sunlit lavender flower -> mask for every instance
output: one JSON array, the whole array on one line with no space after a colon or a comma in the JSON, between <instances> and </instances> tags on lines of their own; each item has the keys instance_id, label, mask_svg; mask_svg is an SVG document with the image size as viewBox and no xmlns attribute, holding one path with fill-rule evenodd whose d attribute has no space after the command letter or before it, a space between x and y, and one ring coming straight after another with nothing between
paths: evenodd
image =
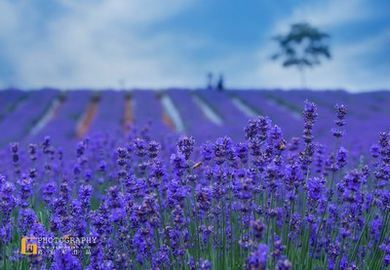
<instances>
[{"instance_id":1,"label":"sunlit lavender flower","mask_svg":"<svg viewBox=\"0 0 390 270\"><path fill-rule=\"evenodd\" d=\"M16 156L18 152L19 150L19 144L17 143L11 143L10 145L10 149L12 154L15 155L13 158L14 163L15 162L18 161L19 157L20 156Z\"/></svg>"},{"instance_id":2,"label":"sunlit lavender flower","mask_svg":"<svg viewBox=\"0 0 390 270\"><path fill-rule=\"evenodd\" d=\"M16 205L17 201L15 197L15 187L12 183L5 181L5 179L4 178L0 176L1 183L0 188L0 207L2 215L2 221L5 223L9 222L10 216L12 211Z\"/></svg>"},{"instance_id":3,"label":"sunlit lavender flower","mask_svg":"<svg viewBox=\"0 0 390 270\"><path fill-rule=\"evenodd\" d=\"M38 220L35 213L33 209L29 208L25 208L27 209L21 209L19 213L18 222L18 226L21 232L21 235L26 235L27 232L31 230L33 226L37 221Z\"/></svg>"},{"instance_id":4,"label":"sunlit lavender flower","mask_svg":"<svg viewBox=\"0 0 390 270\"><path fill-rule=\"evenodd\" d=\"M385 267L389 267L390 265L390 238L388 237L383 244L380 245L380 248L384 254L383 262Z\"/></svg>"},{"instance_id":5,"label":"sunlit lavender flower","mask_svg":"<svg viewBox=\"0 0 390 270\"><path fill-rule=\"evenodd\" d=\"M370 231L372 238L376 239L377 241L380 236L381 231L382 229L383 223L383 219L381 217L377 216L371 221L370 226Z\"/></svg>"},{"instance_id":6,"label":"sunlit lavender flower","mask_svg":"<svg viewBox=\"0 0 390 270\"><path fill-rule=\"evenodd\" d=\"M56 186L54 182L50 182L46 184L42 187L42 197L44 201L48 204L51 204L53 201L53 196L56 192L57 190Z\"/></svg>"},{"instance_id":7,"label":"sunlit lavender flower","mask_svg":"<svg viewBox=\"0 0 390 270\"><path fill-rule=\"evenodd\" d=\"M210 142L205 142L207 143L202 144L201 148L201 152L202 160L205 161L210 161L212 159L213 155L213 144Z\"/></svg>"},{"instance_id":8,"label":"sunlit lavender flower","mask_svg":"<svg viewBox=\"0 0 390 270\"><path fill-rule=\"evenodd\" d=\"M184 171L188 166L188 164L186 162L185 156L181 154L177 153L179 154L172 154L170 158L171 163L176 174L180 176L184 173Z\"/></svg>"},{"instance_id":9,"label":"sunlit lavender flower","mask_svg":"<svg viewBox=\"0 0 390 270\"><path fill-rule=\"evenodd\" d=\"M29 200L32 194L33 182L31 178L26 176L22 176L22 177L18 182L18 184L20 188L19 198L19 202L20 206L24 208L28 207L30 203Z\"/></svg>"},{"instance_id":10,"label":"sunlit lavender flower","mask_svg":"<svg viewBox=\"0 0 390 270\"><path fill-rule=\"evenodd\" d=\"M345 126L345 117L347 113L347 108L345 105L341 104L341 105L338 104L335 106L337 119L335 121L336 127L331 130L334 137L339 138L343 137L343 136L345 132L342 128Z\"/></svg>"},{"instance_id":11,"label":"sunlit lavender flower","mask_svg":"<svg viewBox=\"0 0 390 270\"><path fill-rule=\"evenodd\" d=\"M148 156L153 159L157 157L161 147L160 144L155 141L151 141L150 143L149 141L148 148Z\"/></svg>"},{"instance_id":12,"label":"sunlit lavender flower","mask_svg":"<svg viewBox=\"0 0 390 270\"><path fill-rule=\"evenodd\" d=\"M316 171L318 174L322 174L323 172L325 160L324 153L324 146L321 144L316 144L315 163Z\"/></svg>"},{"instance_id":13,"label":"sunlit lavender flower","mask_svg":"<svg viewBox=\"0 0 390 270\"><path fill-rule=\"evenodd\" d=\"M280 259L282 255L285 248L285 247L282 243L282 242L278 236L275 236L273 246L272 257L278 260L279 259Z\"/></svg>"},{"instance_id":14,"label":"sunlit lavender flower","mask_svg":"<svg viewBox=\"0 0 390 270\"><path fill-rule=\"evenodd\" d=\"M212 264L211 262L207 260L202 260L202 258L199 262L199 269L202 270L208 270L212 269Z\"/></svg>"},{"instance_id":15,"label":"sunlit lavender flower","mask_svg":"<svg viewBox=\"0 0 390 270\"><path fill-rule=\"evenodd\" d=\"M9 222L3 223L5 224L0 225L0 244L4 245L5 244L9 243L11 241L12 233L12 224Z\"/></svg>"},{"instance_id":16,"label":"sunlit lavender flower","mask_svg":"<svg viewBox=\"0 0 390 270\"><path fill-rule=\"evenodd\" d=\"M37 160L37 145L35 144L29 144L29 151L30 159L33 161Z\"/></svg>"},{"instance_id":17,"label":"sunlit lavender flower","mask_svg":"<svg viewBox=\"0 0 390 270\"><path fill-rule=\"evenodd\" d=\"M20 173L20 165L19 163L20 159L19 148L19 144L17 143L12 143L11 142L10 147L12 158L13 165L14 169L14 172L18 177Z\"/></svg>"},{"instance_id":18,"label":"sunlit lavender flower","mask_svg":"<svg viewBox=\"0 0 390 270\"><path fill-rule=\"evenodd\" d=\"M337 163L337 167L340 169L344 167L347 163L347 158L348 152L344 147L340 147L340 148L337 153L336 157Z\"/></svg>"},{"instance_id":19,"label":"sunlit lavender flower","mask_svg":"<svg viewBox=\"0 0 390 270\"><path fill-rule=\"evenodd\" d=\"M282 258L278 260L276 267L277 270L292 270L293 268L292 263L286 258Z\"/></svg>"},{"instance_id":20,"label":"sunlit lavender flower","mask_svg":"<svg viewBox=\"0 0 390 270\"><path fill-rule=\"evenodd\" d=\"M72 255L70 250L65 250L59 249L55 252L53 264L50 269L53 270L75 270L82 269L82 266L78 258Z\"/></svg>"},{"instance_id":21,"label":"sunlit lavender flower","mask_svg":"<svg viewBox=\"0 0 390 270\"><path fill-rule=\"evenodd\" d=\"M184 155L186 160L188 160L192 152L193 152L195 141L193 137L189 137L183 136L178 140L177 147L178 152Z\"/></svg>"},{"instance_id":22,"label":"sunlit lavender flower","mask_svg":"<svg viewBox=\"0 0 390 270\"><path fill-rule=\"evenodd\" d=\"M246 269L251 270L266 270L268 251L269 249L267 245L263 244L259 244L258 249L253 252L250 255L247 259L246 264Z\"/></svg>"},{"instance_id":23,"label":"sunlit lavender flower","mask_svg":"<svg viewBox=\"0 0 390 270\"><path fill-rule=\"evenodd\" d=\"M303 119L304 117L304 129L303 138L306 144L310 144L312 142L313 138L312 132L313 126L318 116L317 110L317 106L313 103L306 100L304 106Z\"/></svg>"},{"instance_id":24,"label":"sunlit lavender flower","mask_svg":"<svg viewBox=\"0 0 390 270\"><path fill-rule=\"evenodd\" d=\"M307 187L307 195L309 210L312 211L316 211L316 209L324 203L326 199L326 188L325 186L326 182L324 178L314 177L308 179L306 189ZM320 208L322 211L324 210L321 206Z\"/></svg>"},{"instance_id":25,"label":"sunlit lavender flower","mask_svg":"<svg viewBox=\"0 0 390 270\"><path fill-rule=\"evenodd\" d=\"M236 154L237 156L243 164L246 164L248 161L248 153L249 155L248 149L248 145L245 143L238 143L235 148Z\"/></svg>"},{"instance_id":26,"label":"sunlit lavender flower","mask_svg":"<svg viewBox=\"0 0 390 270\"><path fill-rule=\"evenodd\" d=\"M51 137L49 136L45 136L43 141L42 143L42 147L43 151L45 154L49 154L51 151Z\"/></svg>"},{"instance_id":27,"label":"sunlit lavender flower","mask_svg":"<svg viewBox=\"0 0 390 270\"><path fill-rule=\"evenodd\" d=\"M88 212L90 207L90 202L92 194L92 190L93 190L91 185L81 185L79 191L79 199L81 203L81 207L83 208L85 212Z\"/></svg>"},{"instance_id":28,"label":"sunlit lavender flower","mask_svg":"<svg viewBox=\"0 0 390 270\"><path fill-rule=\"evenodd\" d=\"M145 156L147 153L147 144L143 139L139 138L138 138L134 140L134 150L137 156L141 158Z\"/></svg>"},{"instance_id":29,"label":"sunlit lavender flower","mask_svg":"<svg viewBox=\"0 0 390 270\"><path fill-rule=\"evenodd\" d=\"M267 117L261 116L256 119L252 120L249 121L247 126L245 129L247 139L250 141L255 138L258 137L261 141L265 141L268 135L269 134L267 134L271 126L271 120Z\"/></svg>"},{"instance_id":30,"label":"sunlit lavender flower","mask_svg":"<svg viewBox=\"0 0 390 270\"><path fill-rule=\"evenodd\" d=\"M261 240L263 236L265 228L266 228L264 224L259 220L256 220L251 222L251 226L255 237L257 240Z\"/></svg>"},{"instance_id":31,"label":"sunlit lavender flower","mask_svg":"<svg viewBox=\"0 0 390 270\"><path fill-rule=\"evenodd\" d=\"M230 137L224 137L222 138L218 138L214 145L214 157L217 164L220 165L229 160L231 160L231 157L234 156L233 147L233 143Z\"/></svg>"},{"instance_id":32,"label":"sunlit lavender flower","mask_svg":"<svg viewBox=\"0 0 390 270\"><path fill-rule=\"evenodd\" d=\"M312 162L312 158L315 152L315 145L311 142L313 142L313 127L315 122L318 115L317 112L317 108L315 104L306 100L303 113L304 123L303 137L305 144L305 148L303 152L301 152L300 156L303 170L307 171L309 167Z\"/></svg>"}]
</instances>

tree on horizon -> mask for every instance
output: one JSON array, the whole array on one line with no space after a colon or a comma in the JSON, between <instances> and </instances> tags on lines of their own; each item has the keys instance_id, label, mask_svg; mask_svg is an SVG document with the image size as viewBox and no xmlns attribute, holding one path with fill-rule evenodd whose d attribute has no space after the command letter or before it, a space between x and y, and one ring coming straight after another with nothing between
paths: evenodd
<instances>
[{"instance_id":1,"label":"tree on horizon","mask_svg":"<svg viewBox=\"0 0 390 270\"><path fill-rule=\"evenodd\" d=\"M278 35L272 38L278 43L279 51L270 57L273 60L281 60L283 67L295 67L299 70L301 84L302 88L306 88L306 83L305 70L321 64L322 58L329 59L331 58L330 48L327 41L330 37L330 34L325 33L305 22L297 23L291 25L288 33L283 35Z\"/></svg>"}]
</instances>

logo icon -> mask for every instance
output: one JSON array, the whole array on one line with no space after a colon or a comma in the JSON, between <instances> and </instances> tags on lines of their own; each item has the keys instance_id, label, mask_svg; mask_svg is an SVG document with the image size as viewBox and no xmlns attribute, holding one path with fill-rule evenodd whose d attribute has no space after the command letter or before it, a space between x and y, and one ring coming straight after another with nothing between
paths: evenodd
<instances>
[{"instance_id":1,"label":"logo icon","mask_svg":"<svg viewBox=\"0 0 390 270\"><path fill-rule=\"evenodd\" d=\"M37 239L36 237L22 237L21 242L21 254L26 255L36 255L38 254L38 250Z\"/></svg>"}]
</instances>

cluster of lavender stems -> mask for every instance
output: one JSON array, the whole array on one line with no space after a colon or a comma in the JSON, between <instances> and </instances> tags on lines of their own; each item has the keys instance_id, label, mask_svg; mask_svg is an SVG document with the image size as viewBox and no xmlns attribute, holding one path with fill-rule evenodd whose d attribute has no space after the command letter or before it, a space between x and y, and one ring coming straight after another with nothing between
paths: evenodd
<instances>
[{"instance_id":1,"label":"cluster of lavender stems","mask_svg":"<svg viewBox=\"0 0 390 270\"><path fill-rule=\"evenodd\" d=\"M190 136L180 137L174 145L169 141L155 141L148 135L131 132L126 142L113 136L90 137L78 142L72 158L64 159L62 150L47 136L41 144L31 144L25 149L17 143L11 144L8 159L0 164L0 269L9 269L242 269L255 270L276 269L280 270L299 269L387 269L390 265L390 193L389 189L390 169L390 132L378 133L378 140L360 160L349 159L348 152L343 146L343 137L347 128L347 108L343 105L336 105L335 125L331 131L334 137L334 145L323 145L315 141L313 131L318 115L316 105L306 100L303 114L304 126L302 137L285 140L281 129L268 118L262 116L249 121L245 129L245 141L237 143L228 137L218 138L215 142L198 143ZM94 237L98 240L89 246L89 251L75 253L65 246L58 247L50 254L26 255L20 254L20 240L22 236L45 237Z\"/></svg>"}]
</instances>

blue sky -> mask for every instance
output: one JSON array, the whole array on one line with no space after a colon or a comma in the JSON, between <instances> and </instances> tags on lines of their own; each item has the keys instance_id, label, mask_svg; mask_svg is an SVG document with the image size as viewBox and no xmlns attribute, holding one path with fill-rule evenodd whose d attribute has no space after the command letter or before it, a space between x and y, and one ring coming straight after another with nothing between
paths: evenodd
<instances>
[{"instance_id":1,"label":"blue sky","mask_svg":"<svg viewBox=\"0 0 390 270\"><path fill-rule=\"evenodd\" d=\"M390 89L390 19L386 11L390 10L390 2L386 0L319 0L315 1L299 0L246 0L242 1L228 0L65 0L0 0L0 87L13 86L27 88L50 86L62 88L79 88L84 87L103 88L120 86L150 88L181 87L195 88L205 85L205 74L209 71L225 74L227 86L231 88L299 88L299 77L294 69L284 69L269 60L269 56L274 52L275 46L270 38L275 34L285 32L291 23L307 21L331 34L332 60L308 72L307 79L309 87L320 89L328 88L337 89L343 88L352 91Z\"/></svg>"}]
</instances>

